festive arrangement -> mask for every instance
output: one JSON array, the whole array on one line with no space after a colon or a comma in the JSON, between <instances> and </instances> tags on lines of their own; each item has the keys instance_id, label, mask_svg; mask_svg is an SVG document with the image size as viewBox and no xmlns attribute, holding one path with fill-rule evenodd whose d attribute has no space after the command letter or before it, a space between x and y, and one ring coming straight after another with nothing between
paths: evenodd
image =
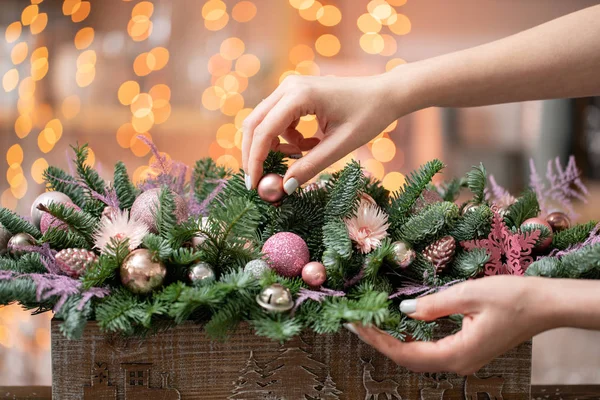
<instances>
[{"instance_id":1,"label":"festive arrangement","mask_svg":"<svg viewBox=\"0 0 600 400\"><path fill-rule=\"evenodd\" d=\"M358 162L351 162L341 171L321 178L287 197L281 181L287 165L283 153L271 153L264 165L265 174L255 191L246 190L243 175L222 168L209 159L199 160L191 171L182 163L171 161L148 142L154 153L150 176L139 186L133 184L123 163L116 164L111 184L86 164L87 146L76 147L70 173L50 166L44 175L48 190L33 202L30 217L23 218L7 209L0 209L0 304L18 302L37 313L53 310L67 338L79 337L87 321L96 320L103 331L129 335L153 332L189 320L203 322L203 328L211 337L223 338L242 321L249 321L257 334L277 340L287 340L307 328L325 334L339 330L344 322L372 323L400 339L431 340L436 323L411 320L401 314L397 306L402 299L433 293L465 280L501 274L600 279L600 225L593 221L573 226L573 201L585 201L586 191L572 157L564 169L558 160L549 163L544 180L531 165L531 188L517 198L498 185L480 164L463 177L435 186L431 181L445 166L435 159L410 174L399 193L390 193L376 180L366 176ZM471 193L467 201L459 202L465 193ZM460 324L460 315L451 319Z\"/></svg>"}]
</instances>

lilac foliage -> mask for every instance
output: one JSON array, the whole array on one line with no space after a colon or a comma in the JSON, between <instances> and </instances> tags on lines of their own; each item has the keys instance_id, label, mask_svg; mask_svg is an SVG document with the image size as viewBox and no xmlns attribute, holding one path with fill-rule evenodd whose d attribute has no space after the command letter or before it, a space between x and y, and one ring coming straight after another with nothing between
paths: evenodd
<instances>
[{"instance_id":1,"label":"lilac foliage","mask_svg":"<svg viewBox=\"0 0 600 400\"><path fill-rule=\"evenodd\" d=\"M307 300L311 299L315 301L320 302L327 297L341 297L345 296L345 292L341 291L337 291L330 289L324 288L320 288L318 291L314 290L310 290L305 288L301 288L298 294L292 313L303 303Z\"/></svg>"},{"instance_id":2,"label":"lilac foliage","mask_svg":"<svg viewBox=\"0 0 600 400\"><path fill-rule=\"evenodd\" d=\"M29 277L36 284L36 295L37 301L45 301L55 296L59 297L59 299L53 308L53 312L58 312L69 297L80 293L81 281L63 275L47 274L25 274L20 277Z\"/></svg>"}]
</instances>

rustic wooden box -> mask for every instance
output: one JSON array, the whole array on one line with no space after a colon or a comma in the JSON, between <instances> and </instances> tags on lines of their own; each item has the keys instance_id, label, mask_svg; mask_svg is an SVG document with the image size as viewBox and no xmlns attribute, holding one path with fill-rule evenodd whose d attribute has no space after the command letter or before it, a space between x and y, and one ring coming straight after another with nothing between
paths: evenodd
<instances>
[{"instance_id":1,"label":"rustic wooden box","mask_svg":"<svg viewBox=\"0 0 600 400\"><path fill-rule=\"evenodd\" d=\"M103 335L95 323L89 323L81 340L68 340L60 334L57 321L52 321L52 338L53 398L62 400L155 399L225 399L270 400L331 399L418 400L469 399L511 400L530 398L531 342L526 343L497 359L474 375L466 378L450 374L434 377L412 373L394 364L346 331L330 335L317 335L310 332L283 345L254 335L248 326L243 326L226 342L212 342L205 337L200 326L190 322L146 339L127 339L114 335Z\"/></svg>"}]
</instances>

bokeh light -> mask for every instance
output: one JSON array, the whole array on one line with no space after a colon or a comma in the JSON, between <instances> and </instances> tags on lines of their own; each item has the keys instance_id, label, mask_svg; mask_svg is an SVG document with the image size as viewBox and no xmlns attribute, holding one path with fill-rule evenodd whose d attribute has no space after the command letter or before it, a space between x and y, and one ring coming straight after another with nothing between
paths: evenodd
<instances>
[{"instance_id":1,"label":"bokeh light","mask_svg":"<svg viewBox=\"0 0 600 400\"><path fill-rule=\"evenodd\" d=\"M386 63L386 71L389 71L394 68L400 65L405 64L406 64L406 61L404 59L398 58L393 58Z\"/></svg>"},{"instance_id":2,"label":"bokeh light","mask_svg":"<svg viewBox=\"0 0 600 400\"><path fill-rule=\"evenodd\" d=\"M362 164L368 173L370 173L372 177L379 180L383 179L385 171L385 169L382 163L374 159L369 159L363 162L362 163Z\"/></svg>"},{"instance_id":3,"label":"bokeh light","mask_svg":"<svg viewBox=\"0 0 600 400\"><path fill-rule=\"evenodd\" d=\"M306 9L313 5L315 2L315 0L290 0L290 5L295 8L299 10Z\"/></svg>"},{"instance_id":4,"label":"bokeh light","mask_svg":"<svg viewBox=\"0 0 600 400\"><path fill-rule=\"evenodd\" d=\"M12 43L16 41L20 36L22 31L22 27L21 22L17 21L8 25L5 32L5 39L7 43Z\"/></svg>"},{"instance_id":5,"label":"bokeh light","mask_svg":"<svg viewBox=\"0 0 600 400\"><path fill-rule=\"evenodd\" d=\"M244 99L242 95L238 93L227 93L224 97L223 101L220 107L222 113L229 116L233 116L237 114L244 106Z\"/></svg>"},{"instance_id":6,"label":"bokeh light","mask_svg":"<svg viewBox=\"0 0 600 400\"><path fill-rule=\"evenodd\" d=\"M380 53L383 56L391 56L395 54L397 50L397 44L395 39L393 36L386 34L382 34L381 36L383 39L384 43L384 47Z\"/></svg>"},{"instance_id":7,"label":"bokeh light","mask_svg":"<svg viewBox=\"0 0 600 400\"><path fill-rule=\"evenodd\" d=\"M144 115L139 117L134 115L132 117L131 123L136 132L141 133L145 133L153 127L154 123L154 116L152 111L150 111Z\"/></svg>"},{"instance_id":8,"label":"bokeh light","mask_svg":"<svg viewBox=\"0 0 600 400\"><path fill-rule=\"evenodd\" d=\"M27 58L28 52L28 46L26 42L20 42L14 46L11 52L11 60L14 65L17 65L21 63Z\"/></svg>"},{"instance_id":9,"label":"bokeh light","mask_svg":"<svg viewBox=\"0 0 600 400\"><path fill-rule=\"evenodd\" d=\"M296 65L296 72L297 72L301 75L311 75L316 76L320 74L320 69L318 65L313 61L309 60L305 60L307 61L302 61Z\"/></svg>"},{"instance_id":10,"label":"bokeh light","mask_svg":"<svg viewBox=\"0 0 600 400\"><path fill-rule=\"evenodd\" d=\"M62 9L64 15L69 16L78 11L81 6L81 0L64 0L63 4Z\"/></svg>"},{"instance_id":11,"label":"bokeh light","mask_svg":"<svg viewBox=\"0 0 600 400\"><path fill-rule=\"evenodd\" d=\"M132 100L130 109L134 117L139 118L145 118L148 114L152 112L153 102L152 98L149 94L145 93L141 93Z\"/></svg>"},{"instance_id":12,"label":"bokeh light","mask_svg":"<svg viewBox=\"0 0 600 400\"><path fill-rule=\"evenodd\" d=\"M366 53L371 54L378 54L382 52L384 48L384 40L380 34L376 33L366 33L361 36L360 41L360 46Z\"/></svg>"},{"instance_id":13,"label":"bokeh light","mask_svg":"<svg viewBox=\"0 0 600 400\"><path fill-rule=\"evenodd\" d=\"M314 60L315 56L314 52L311 47L303 44L300 44L293 47L290 51L289 55L289 59L292 64L296 65L303 61L310 61Z\"/></svg>"},{"instance_id":14,"label":"bokeh light","mask_svg":"<svg viewBox=\"0 0 600 400\"><path fill-rule=\"evenodd\" d=\"M398 35L404 35L408 34L411 30L411 23L408 17L402 14L397 14L395 23L389 25L389 29L394 33Z\"/></svg>"},{"instance_id":15,"label":"bokeh light","mask_svg":"<svg viewBox=\"0 0 600 400\"><path fill-rule=\"evenodd\" d=\"M0 197L0 204L3 208L4 207L13 211L17 208L18 201L14 196L9 188L4 191ZM9 336L7 335L7 337L11 337Z\"/></svg>"},{"instance_id":16,"label":"bokeh light","mask_svg":"<svg viewBox=\"0 0 600 400\"><path fill-rule=\"evenodd\" d=\"M123 105L131 105L134 99L140 92L140 88L139 84L135 81L126 81L119 87L118 92L118 96L119 102Z\"/></svg>"},{"instance_id":17,"label":"bokeh light","mask_svg":"<svg viewBox=\"0 0 600 400\"><path fill-rule=\"evenodd\" d=\"M357 21L357 25L360 30L364 33L376 33L380 31L382 27L382 23L370 14L366 13L360 16Z\"/></svg>"},{"instance_id":18,"label":"bokeh light","mask_svg":"<svg viewBox=\"0 0 600 400\"><path fill-rule=\"evenodd\" d=\"M30 31L32 35L36 35L42 32L46 28L48 21L48 15L45 13L40 13L34 18L30 25Z\"/></svg>"},{"instance_id":19,"label":"bokeh light","mask_svg":"<svg viewBox=\"0 0 600 400\"><path fill-rule=\"evenodd\" d=\"M318 122L315 115L308 115L300 118L300 119L296 128L305 138L308 138L314 136L318 130Z\"/></svg>"},{"instance_id":20,"label":"bokeh light","mask_svg":"<svg viewBox=\"0 0 600 400\"><path fill-rule=\"evenodd\" d=\"M256 6L253 2L249 1L240 1L233 7L232 12L232 16L234 20L241 23L248 22L252 20L256 16L257 10Z\"/></svg>"},{"instance_id":21,"label":"bokeh light","mask_svg":"<svg viewBox=\"0 0 600 400\"><path fill-rule=\"evenodd\" d=\"M117 143L123 148L127 149L131 147L132 140L137 134L131 123L125 123L118 129L116 135Z\"/></svg>"},{"instance_id":22,"label":"bokeh light","mask_svg":"<svg viewBox=\"0 0 600 400\"><path fill-rule=\"evenodd\" d=\"M2 82L3 86L3 89L7 92L14 90L17 86L19 82L19 74L17 69L13 68L8 71L4 74Z\"/></svg>"},{"instance_id":23,"label":"bokeh light","mask_svg":"<svg viewBox=\"0 0 600 400\"><path fill-rule=\"evenodd\" d=\"M330 57L334 56L339 53L341 48L341 44L339 40L335 35L329 34L324 34L317 39L315 43L315 47L318 53L323 56Z\"/></svg>"},{"instance_id":24,"label":"bokeh light","mask_svg":"<svg viewBox=\"0 0 600 400\"><path fill-rule=\"evenodd\" d=\"M383 187L391 192L395 192L401 189L405 182L405 176L399 172L394 171L389 173L383 178L382 183Z\"/></svg>"},{"instance_id":25,"label":"bokeh light","mask_svg":"<svg viewBox=\"0 0 600 400\"><path fill-rule=\"evenodd\" d=\"M387 0L388 3L393 6L402 6L406 4L407 0Z\"/></svg>"},{"instance_id":26,"label":"bokeh light","mask_svg":"<svg viewBox=\"0 0 600 400\"><path fill-rule=\"evenodd\" d=\"M239 162L235 157L231 155L226 154L221 156L216 160L217 165L220 165L230 169L236 172L238 171L240 167L240 163Z\"/></svg>"},{"instance_id":27,"label":"bokeh light","mask_svg":"<svg viewBox=\"0 0 600 400\"><path fill-rule=\"evenodd\" d=\"M25 26L26 26L30 25L37 16L39 12L39 7L36 5L32 4L24 8L21 15L21 23Z\"/></svg>"},{"instance_id":28,"label":"bokeh light","mask_svg":"<svg viewBox=\"0 0 600 400\"><path fill-rule=\"evenodd\" d=\"M242 54L237 60L235 66L235 71L241 76L246 78L251 77L255 75L259 72L260 68L260 61L258 57L252 54Z\"/></svg>"},{"instance_id":29,"label":"bokeh light","mask_svg":"<svg viewBox=\"0 0 600 400\"><path fill-rule=\"evenodd\" d=\"M234 138L237 131L238 130L235 125L231 123L228 123L221 126L217 131L216 136L216 140L219 145L224 148L232 148L235 146L234 142Z\"/></svg>"},{"instance_id":30,"label":"bokeh light","mask_svg":"<svg viewBox=\"0 0 600 400\"><path fill-rule=\"evenodd\" d=\"M252 111L254 109L250 108L244 108L237 113L234 120L234 126L235 126L237 130L241 130L243 122L246 118Z\"/></svg>"},{"instance_id":31,"label":"bokeh light","mask_svg":"<svg viewBox=\"0 0 600 400\"><path fill-rule=\"evenodd\" d=\"M85 27L78 31L75 36L74 42L76 49L81 50L85 49L91 45L94 39L95 34L93 28L89 27Z\"/></svg>"},{"instance_id":32,"label":"bokeh light","mask_svg":"<svg viewBox=\"0 0 600 400\"><path fill-rule=\"evenodd\" d=\"M146 132L142 132L144 133L134 135L131 140L130 144L130 148L133 154L138 157L143 157L147 155L150 151L149 146L138 138L138 136L145 136L148 140L152 140L150 133Z\"/></svg>"},{"instance_id":33,"label":"bokeh light","mask_svg":"<svg viewBox=\"0 0 600 400\"><path fill-rule=\"evenodd\" d=\"M66 97L63 101L61 108L62 113L64 118L68 120L72 119L80 113L81 103L80 99L78 95L73 95Z\"/></svg>"},{"instance_id":34,"label":"bokeh light","mask_svg":"<svg viewBox=\"0 0 600 400\"><path fill-rule=\"evenodd\" d=\"M84 1L80 2L79 6L76 11L71 14L71 18L74 23L78 23L83 21L84 20L88 17L91 10L91 5L89 1Z\"/></svg>"},{"instance_id":35,"label":"bokeh light","mask_svg":"<svg viewBox=\"0 0 600 400\"><path fill-rule=\"evenodd\" d=\"M394 157L396 153L396 147L393 141L388 138L382 137L374 141L372 145L371 151L375 159L381 162L387 162L391 161Z\"/></svg>"},{"instance_id":36,"label":"bokeh light","mask_svg":"<svg viewBox=\"0 0 600 400\"><path fill-rule=\"evenodd\" d=\"M217 0L210 0L205 3L202 9L202 16L205 20L214 21L221 19L226 13L227 6L223 1Z\"/></svg>"},{"instance_id":37,"label":"bokeh light","mask_svg":"<svg viewBox=\"0 0 600 400\"><path fill-rule=\"evenodd\" d=\"M168 49L161 47L156 47L151 50L148 54L147 63L149 68L153 71L157 71L163 69L167 64L169 60L170 56Z\"/></svg>"},{"instance_id":38,"label":"bokeh light","mask_svg":"<svg viewBox=\"0 0 600 400\"><path fill-rule=\"evenodd\" d=\"M15 122L14 129L17 136L22 139L28 136L31 131L33 127L33 123L31 117L28 115L20 115Z\"/></svg>"},{"instance_id":39,"label":"bokeh light","mask_svg":"<svg viewBox=\"0 0 600 400\"><path fill-rule=\"evenodd\" d=\"M13 166L14 164L19 165L23 162L24 153L22 148L19 144L15 144L9 148L6 155L6 159L9 166Z\"/></svg>"},{"instance_id":40,"label":"bokeh light","mask_svg":"<svg viewBox=\"0 0 600 400\"><path fill-rule=\"evenodd\" d=\"M151 73L152 71L153 70L149 67L148 58L148 53L143 53L139 55L138 55L134 61L133 66L134 73L139 76L145 76Z\"/></svg>"},{"instance_id":41,"label":"bokeh light","mask_svg":"<svg viewBox=\"0 0 600 400\"><path fill-rule=\"evenodd\" d=\"M231 72L232 62L233 61L225 59L221 54L216 54L209 59L207 67L209 72L214 76L221 76Z\"/></svg>"},{"instance_id":42,"label":"bokeh light","mask_svg":"<svg viewBox=\"0 0 600 400\"><path fill-rule=\"evenodd\" d=\"M322 25L330 27L339 24L342 18L342 15L340 11L336 6L331 5L327 5L318 9L317 14L317 19Z\"/></svg>"},{"instance_id":43,"label":"bokeh light","mask_svg":"<svg viewBox=\"0 0 600 400\"><path fill-rule=\"evenodd\" d=\"M36 183L41 184L44 182L43 175L44 172L49 166L48 162L43 158L38 158L40 159L35 160L32 165L31 168L31 175L32 177Z\"/></svg>"},{"instance_id":44,"label":"bokeh light","mask_svg":"<svg viewBox=\"0 0 600 400\"><path fill-rule=\"evenodd\" d=\"M305 8L301 8L299 9L299 13L301 17L308 21L316 21L323 7L321 3L318 1L314 1L309 7Z\"/></svg>"},{"instance_id":45,"label":"bokeh light","mask_svg":"<svg viewBox=\"0 0 600 400\"><path fill-rule=\"evenodd\" d=\"M221 44L220 49L220 53L223 58L227 60L234 60L241 56L244 52L245 48L244 42L240 39L236 37L232 37L224 40Z\"/></svg>"},{"instance_id":46,"label":"bokeh light","mask_svg":"<svg viewBox=\"0 0 600 400\"><path fill-rule=\"evenodd\" d=\"M212 111L217 110L224 104L226 93L223 89L217 86L212 86L206 89L205 89L202 95L202 103L205 108Z\"/></svg>"},{"instance_id":47,"label":"bokeh light","mask_svg":"<svg viewBox=\"0 0 600 400\"><path fill-rule=\"evenodd\" d=\"M229 20L229 15L225 12L219 19L215 20L211 20L205 19L204 23L206 28L207 29L211 31L218 31L224 28L227 24Z\"/></svg>"}]
</instances>

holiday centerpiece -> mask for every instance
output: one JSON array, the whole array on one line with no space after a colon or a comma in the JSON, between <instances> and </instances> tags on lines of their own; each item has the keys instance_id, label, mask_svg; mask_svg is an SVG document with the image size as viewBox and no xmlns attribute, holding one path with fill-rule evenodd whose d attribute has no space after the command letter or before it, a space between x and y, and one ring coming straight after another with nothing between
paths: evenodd
<instances>
[{"instance_id":1,"label":"holiday centerpiece","mask_svg":"<svg viewBox=\"0 0 600 400\"><path fill-rule=\"evenodd\" d=\"M288 196L284 194L281 175L287 170L283 153L271 153L264 164L265 176L255 191L246 191L243 175L218 166L210 159L199 160L191 172L185 165L170 160L149 143L154 153L151 175L138 187L132 183L122 162L116 165L111 184L86 164L87 146L74 148L73 175L52 166L44 174L48 190L33 202L30 217L24 218L0 208L0 303L18 302L37 313L53 310L53 390L56 398L128 398L286 399L388 398L476 398L479 392L506 399L528 398L531 346L527 342L465 380L455 375L418 376L394 365L341 329L343 322L374 324L400 340L428 340L461 327L460 315L441 323L414 321L401 314L397 306L402 299L433 293L465 280L501 274L578 278L600 278L600 226L593 221L575 225L572 200L584 200L587 193L572 158L564 169L558 161L549 164L545 181L532 166L531 188L516 198L499 186L480 164L462 178L434 186L431 179L445 167L439 160L429 162L408 176L402 191L391 194L376 180L365 176L358 161ZM462 190L472 193L468 202L456 202Z\"/></svg>"}]
</instances>

